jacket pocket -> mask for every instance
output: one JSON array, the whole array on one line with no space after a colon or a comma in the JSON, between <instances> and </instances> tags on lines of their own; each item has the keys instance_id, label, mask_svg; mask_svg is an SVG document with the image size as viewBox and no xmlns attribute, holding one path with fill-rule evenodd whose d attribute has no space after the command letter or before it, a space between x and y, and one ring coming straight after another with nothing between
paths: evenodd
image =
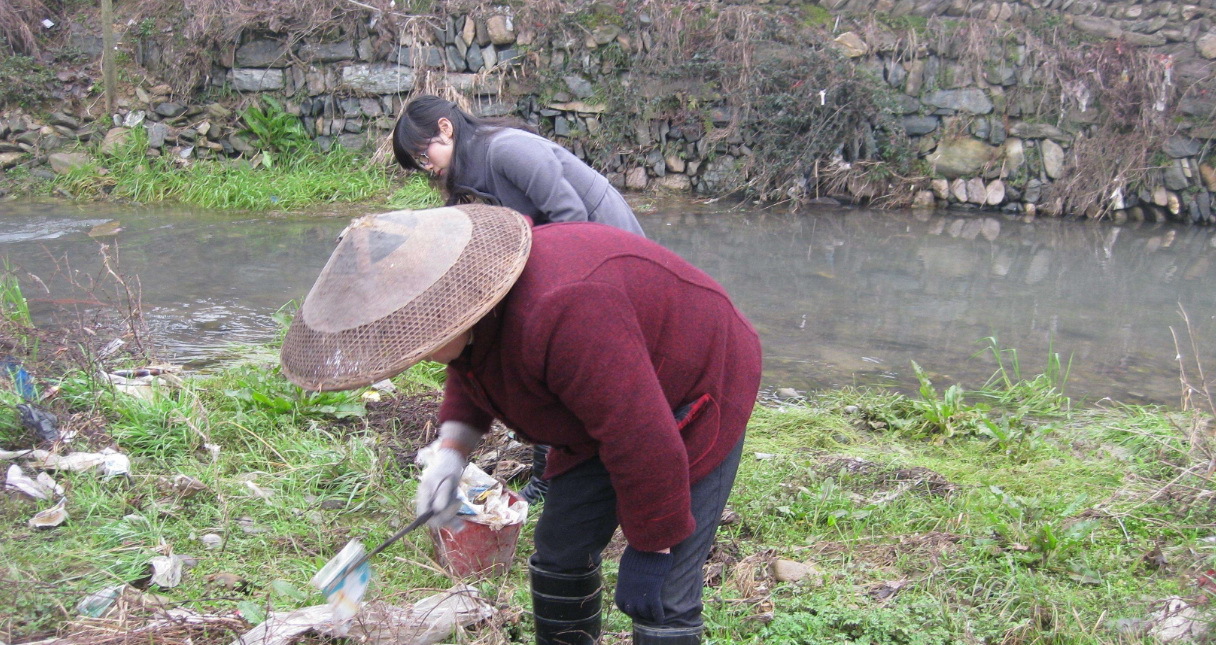
<instances>
[{"instance_id":1,"label":"jacket pocket","mask_svg":"<svg viewBox=\"0 0 1216 645\"><path fill-rule=\"evenodd\" d=\"M717 403L710 394L706 393L693 401L685 404L673 411L679 432L685 446L690 469L702 459L709 454L716 443L720 427L720 411Z\"/></svg>"}]
</instances>

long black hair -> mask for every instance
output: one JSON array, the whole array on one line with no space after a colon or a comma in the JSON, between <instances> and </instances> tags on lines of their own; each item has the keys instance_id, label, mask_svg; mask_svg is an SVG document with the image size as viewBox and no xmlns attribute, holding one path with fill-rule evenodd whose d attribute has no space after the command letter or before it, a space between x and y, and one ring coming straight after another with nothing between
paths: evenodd
<instances>
[{"instance_id":1,"label":"long black hair","mask_svg":"<svg viewBox=\"0 0 1216 645\"><path fill-rule=\"evenodd\" d=\"M461 178L469 164L469 141L477 136L485 136L505 128L516 128L530 132L534 131L520 120L505 118L483 118L474 116L462 110L454 103L433 95L422 95L411 101L397 121L392 138L394 156L401 167L418 171L425 170L415 161L415 156L424 151L431 142L440 135L438 121L446 117L453 125L453 154L445 175L444 188L448 194L448 206L476 199L494 198L461 184Z\"/></svg>"}]
</instances>

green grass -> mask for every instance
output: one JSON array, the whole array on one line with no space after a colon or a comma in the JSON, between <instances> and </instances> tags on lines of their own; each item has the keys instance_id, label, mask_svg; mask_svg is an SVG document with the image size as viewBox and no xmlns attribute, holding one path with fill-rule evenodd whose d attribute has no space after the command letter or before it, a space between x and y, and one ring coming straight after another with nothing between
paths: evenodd
<instances>
[{"instance_id":1,"label":"green grass","mask_svg":"<svg viewBox=\"0 0 1216 645\"><path fill-rule=\"evenodd\" d=\"M1207 417L1157 408L1118 406L1075 410L1053 395L1060 379L1025 378L1006 361L1002 375L980 391L945 395L929 382L916 398L881 390L845 389L813 393L799 403L761 403L754 413L730 507L741 519L721 528L714 558L722 573L706 591L707 643L1105 643L1150 641L1118 630L1119 621L1145 620L1166 598L1212 596L1197 585L1197 573L1216 566L1216 547L1209 541L1216 518L1205 468L1212 448ZM26 528L27 517L45 506L14 495L0 498L0 577L10 589L0 616L0 640L14 642L69 630L76 601L102 588L146 579L150 558L165 553L192 555L198 563L175 589L149 589L177 605L212 613L236 611L255 621L268 609L290 609L322 602L308 579L353 536L375 544L411 517L417 470L394 450L400 437L416 437L424 430L406 418L372 422L363 391L306 395L278 374L272 346L210 374L188 377L182 389L164 388L149 402L111 391L83 372L58 377L59 403L103 421L104 432L132 459L132 477L104 480L91 473L52 473L68 490L69 522L46 532ZM419 532L377 558L372 597L405 604L451 585L433 561L428 538ZM531 549L532 521L528 521L511 571L504 577L474 582L503 609L529 610L525 560ZM395 380L398 398L433 391L443 383L441 366L423 363ZM767 572L775 558L810 563L820 572L815 582L778 582ZM526 617L516 625L506 617L469 635L531 642L531 622ZM23 433L14 414L0 414L0 448L15 449ZM619 643L629 621L606 601L606 642ZM170 482L179 474L195 478L207 488L188 498L176 496ZM1002 419L1028 438L1002 442L983 428ZM9 384L0 387L0 409L20 401ZM200 541L209 532L223 536L223 549L207 550ZM959 414L969 422L948 431L938 421ZM236 574L237 588L217 586L216 574ZM615 580L616 562L604 565L609 589Z\"/></svg>"},{"instance_id":2,"label":"green grass","mask_svg":"<svg viewBox=\"0 0 1216 645\"><path fill-rule=\"evenodd\" d=\"M144 153L147 146L146 133L140 128L132 130L128 140L110 156L96 155L93 161L55 179L52 186L79 199L120 199L141 203L174 202L210 208L264 211L271 210L296 210L325 203L387 201L400 208L415 208L439 205L441 200L422 175L409 176L402 187L400 177L389 167L369 160L363 155L339 148L323 153L296 145L294 139L260 125L261 135L273 149L258 155L252 162L242 159L197 159L182 167L167 156L148 158ZM250 123L259 124L263 122L251 118Z\"/></svg>"}]
</instances>

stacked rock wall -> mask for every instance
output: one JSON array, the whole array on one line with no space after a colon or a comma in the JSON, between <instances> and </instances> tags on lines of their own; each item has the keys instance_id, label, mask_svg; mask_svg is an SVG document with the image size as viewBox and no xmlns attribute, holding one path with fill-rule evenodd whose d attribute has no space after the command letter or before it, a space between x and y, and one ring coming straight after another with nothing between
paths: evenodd
<instances>
[{"instance_id":1,"label":"stacked rock wall","mask_svg":"<svg viewBox=\"0 0 1216 645\"><path fill-rule=\"evenodd\" d=\"M783 47L833 48L888 89L890 111L922 165L884 188L895 203L950 204L1027 213L1074 214L1211 222L1216 173L1211 167L1216 111L1214 0L1195 3L1058 0L1012 2L827 0L820 6L774 0L748 9L820 20L819 37ZM250 29L218 57L209 85L233 91L242 99L260 95L277 96L324 150L333 145L366 150L383 144L405 99L420 91L462 94L475 114L523 118L606 173L616 185L633 190L661 188L715 195L745 187L758 128L765 128L764 116L740 123L736 96L697 95L701 119L674 118L664 112L629 114L632 126L622 130L612 95L621 91L687 97L684 89L633 76L636 61L662 53L662 33L675 27L673 16L630 4L618 20L584 21L577 30L555 30L500 7L427 18L425 28L395 32L388 41L369 27L323 41ZM48 121L13 112L0 119L0 164L37 163L58 145L76 139L121 139L124 128L147 127L152 152L184 158L256 154L224 101L201 101L160 86L135 91L98 130L65 113ZM1110 176L1100 201L1084 201L1061 189L1083 166L1082 145L1108 135L1101 92L1117 84L1100 72L1065 79L1051 61L1053 47L1068 42L1094 49L1106 44L1143 68L1122 71L1139 87L1160 94L1153 109L1142 109L1158 126L1144 135L1152 149L1150 170L1133 176ZM788 187L787 196L803 199L825 194L844 199L874 199L874 182L839 181L825 188L819 172L874 157L873 146L845 147ZM976 32L979 23L1001 39L970 50L936 32L948 29ZM138 62L153 72L171 67L153 41L138 47ZM732 4L705 3L707 13ZM614 132L605 131L610 117L618 124ZM684 61L700 52L677 52Z\"/></svg>"}]
</instances>

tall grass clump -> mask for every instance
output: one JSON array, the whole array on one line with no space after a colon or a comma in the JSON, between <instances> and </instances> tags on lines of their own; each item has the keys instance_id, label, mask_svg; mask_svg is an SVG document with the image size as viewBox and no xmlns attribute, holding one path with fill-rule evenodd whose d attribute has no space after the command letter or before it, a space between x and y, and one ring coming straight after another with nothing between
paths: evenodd
<instances>
[{"instance_id":1,"label":"tall grass clump","mask_svg":"<svg viewBox=\"0 0 1216 645\"><path fill-rule=\"evenodd\" d=\"M147 134L141 127L132 130L128 139L108 156L77 168L55 180L55 185L80 199L118 198L140 203L175 202L209 208L259 211L300 209L320 203L354 202L390 199L400 207L417 207L435 204L437 192L425 190L419 180L409 179L404 189L398 186L399 178L391 168L368 160L357 153L337 146L324 154L311 146L301 148L299 138L281 129L280 121L273 116L260 118L250 117L249 123L257 124L270 146L252 161L241 159L210 159L194 160L183 165L166 156L147 157Z\"/></svg>"},{"instance_id":2,"label":"tall grass clump","mask_svg":"<svg viewBox=\"0 0 1216 645\"><path fill-rule=\"evenodd\" d=\"M0 314L8 323L23 326L32 326L32 321L27 300L24 295L11 265L6 260L0 273Z\"/></svg>"},{"instance_id":3,"label":"tall grass clump","mask_svg":"<svg viewBox=\"0 0 1216 645\"><path fill-rule=\"evenodd\" d=\"M987 337L979 341L986 346L974 356L989 355L995 360L997 367L980 392L981 395L995 400L1004 405L1016 405L1040 412L1067 411L1071 400L1063 393L1072 368L1072 356L1065 362L1054 348L1054 344L1049 344L1044 371L1030 378L1023 377L1021 363L1016 349L1002 347L996 337Z\"/></svg>"}]
</instances>

